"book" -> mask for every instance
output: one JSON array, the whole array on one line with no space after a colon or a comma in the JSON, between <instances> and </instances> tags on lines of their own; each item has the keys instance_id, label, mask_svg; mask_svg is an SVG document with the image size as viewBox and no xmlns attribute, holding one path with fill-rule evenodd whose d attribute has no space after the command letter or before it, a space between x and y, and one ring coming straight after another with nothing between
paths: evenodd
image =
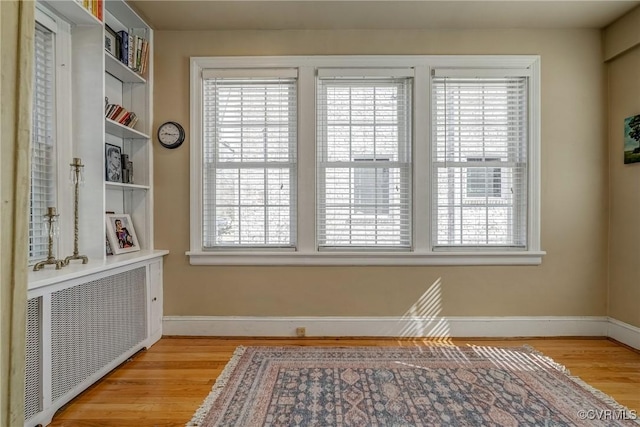
<instances>
[{"instance_id":1,"label":"book","mask_svg":"<svg viewBox=\"0 0 640 427\"><path fill-rule=\"evenodd\" d=\"M133 43L134 39L132 34L130 32L128 35L128 40L129 46L132 46L132 48L128 50L127 60L126 64L127 62L128 67L133 69L133 63L134 59L133 52L134 54Z\"/></svg>"},{"instance_id":2,"label":"book","mask_svg":"<svg viewBox=\"0 0 640 427\"><path fill-rule=\"evenodd\" d=\"M130 112L127 118L122 121L122 124L129 127L133 127L134 121L137 121L137 117L135 113L131 112Z\"/></svg>"},{"instance_id":3,"label":"book","mask_svg":"<svg viewBox=\"0 0 640 427\"><path fill-rule=\"evenodd\" d=\"M146 72L148 61L148 56L149 56L148 52L148 48L149 44L147 40L143 40L142 57L141 71L140 72L141 74L145 74Z\"/></svg>"},{"instance_id":4,"label":"book","mask_svg":"<svg viewBox=\"0 0 640 427\"><path fill-rule=\"evenodd\" d=\"M114 113L119 106L116 104L109 104L109 105L107 108L106 114L105 114L107 118L111 118Z\"/></svg>"},{"instance_id":5,"label":"book","mask_svg":"<svg viewBox=\"0 0 640 427\"><path fill-rule=\"evenodd\" d=\"M123 108L122 106L115 104L113 104L113 108L111 109L110 110L107 116L107 118L112 119L110 120L115 120L116 117L122 112Z\"/></svg>"},{"instance_id":6,"label":"book","mask_svg":"<svg viewBox=\"0 0 640 427\"><path fill-rule=\"evenodd\" d=\"M119 60L124 63L127 64L129 52L129 36L127 32L123 30L116 33L120 36L121 40L120 46L121 45Z\"/></svg>"},{"instance_id":7,"label":"book","mask_svg":"<svg viewBox=\"0 0 640 427\"><path fill-rule=\"evenodd\" d=\"M136 63L135 70L139 72L141 71L142 53L142 44L143 40L140 36L136 36Z\"/></svg>"},{"instance_id":8,"label":"book","mask_svg":"<svg viewBox=\"0 0 640 427\"><path fill-rule=\"evenodd\" d=\"M133 128L138 121L138 116L133 112L129 111L120 105L116 104L107 104L105 107L105 117L108 119L128 127Z\"/></svg>"},{"instance_id":9,"label":"book","mask_svg":"<svg viewBox=\"0 0 640 427\"><path fill-rule=\"evenodd\" d=\"M105 115L107 118L110 117L111 114L116 107L117 109L117 105L115 104L108 104L105 108Z\"/></svg>"},{"instance_id":10,"label":"book","mask_svg":"<svg viewBox=\"0 0 640 427\"><path fill-rule=\"evenodd\" d=\"M129 33L132 38L130 43L131 59L130 68L140 74L143 74L143 68L144 56L143 52L144 46L147 43L145 38L146 34L146 30L142 28L130 28Z\"/></svg>"},{"instance_id":11,"label":"book","mask_svg":"<svg viewBox=\"0 0 640 427\"><path fill-rule=\"evenodd\" d=\"M119 122L128 112L126 109L122 108L118 114L113 118L114 121Z\"/></svg>"},{"instance_id":12,"label":"book","mask_svg":"<svg viewBox=\"0 0 640 427\"><path fill-rule=\"evenodd\" d=\"M131 113L127 111L119 117L117 121L121 124L125 124L126 123Z\"/></svg>"},{"instance_id":13,"label":"book","mask_svg":"<svg viewBox=\"0 0 640 427\"><path fill-rule=\"evenodd\" d=\"M138 117L134 115L134 118L126 125L131 128L132 128L136 125L138 121Z\"/></svg>"}]
</instances>

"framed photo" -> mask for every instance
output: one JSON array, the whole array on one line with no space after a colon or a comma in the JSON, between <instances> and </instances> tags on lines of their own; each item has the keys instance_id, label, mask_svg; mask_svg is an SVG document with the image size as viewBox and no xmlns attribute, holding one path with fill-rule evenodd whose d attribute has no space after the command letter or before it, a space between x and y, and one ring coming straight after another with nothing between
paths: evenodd
<instances>
[{"instance_id":1,"label":"framed photo","mask_svg":"<svg viewBox=\"0 0 640 427\"><path fill-rule=\"evenodd\" d=\"M636 115L624 119L624 163L627 164L640 162L640 115Z\"/></svg>"},{"instance_id":2,"label":"framed photo","mask_svg":"<svg viewBox=\"0 0 640 427\"><path fill-rule=\"evenodd\" d=\"M113 252L110 244L109 241L108 237L106 237L105 249L107 257L108 256L113 255Z\"/></svg>"},{"instance_id":3,"label":"framed photo","mask_svg":"<svg viewBox=\"0 0 640 427\"><path fill-rule=\"evenodd\" d=\"M129 214L106 214L106 230L107 238L113 254L119 254L137 251L141 250L140 248L133 224Z\"/></svg>"},{"instance_id":4,"label":"framed photo","mask_svg":"<svg viewBox=\"0 0 640 427\"><path fill-rule=\"evenodd\" d=\"M113 56L118 59L117 54L118 36L109 26L105 26L105 30L104 34L105 38L105 50Z\"/></svg>"},{"instance_id":5,"label":"framed photo","mask_svg":"<svg viewBox=\"0 0 640 427\"><path fill-rule=\"evenodd\" d=\"M121 148L118 146L106 143L105 146L105 177L106 181L111 182L122 182L121 152Z\"/></svg>"}]
</instances>

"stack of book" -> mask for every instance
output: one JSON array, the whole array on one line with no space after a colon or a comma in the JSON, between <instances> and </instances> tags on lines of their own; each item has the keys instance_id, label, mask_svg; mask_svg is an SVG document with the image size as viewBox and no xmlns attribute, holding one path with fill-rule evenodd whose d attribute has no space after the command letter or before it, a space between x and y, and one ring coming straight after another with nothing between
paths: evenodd
<instances>
[{"instance_id":1,"label":"stack of book","mask_svg":"<svg viewBox=\"0 0 640 427\"><path fill-rule=\"evenodd\" d=\"M94 16L101 21L103 20L103 0L74 0L81 5L86 9Z\"/></svg>"},{"instance_id":2,"label":"stack of book","mask_svg":"<svg viewBox=\"0 0 640 427\"><path fill-rule=\"evenodd\" d=\"M106 107L105 114L106 118L123 125L132 128L134 127L138 120L138 118L135 113L127 111L125 108L120 105L116 104L108 104Z\"/></svg>"},{"instance_id":3,"label":"stack of book","mask_svg":"<svg viewBox=\"0 0 640 427\"><path fill-rule=\"evenodd\" d=\"M129 31L121 31L115 32L107 25L107 32L114 34L116 38L114 50L110 52L113 56L131 69L139 74L144 75L147 71L149 52L149 42L143 37L145 33L145 29L129 29Z\"/></svg>"}]
</instances>

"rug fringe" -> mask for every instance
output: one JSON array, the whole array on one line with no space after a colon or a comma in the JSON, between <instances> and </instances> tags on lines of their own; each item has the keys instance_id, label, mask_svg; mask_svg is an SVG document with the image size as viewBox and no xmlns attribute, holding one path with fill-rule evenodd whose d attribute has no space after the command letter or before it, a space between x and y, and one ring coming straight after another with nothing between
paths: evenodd
<instances>
[{"instance_id":1,"label":"rug fringe","mask_svg":"<svg viewBox=\"0 0 640 427\"><path fill-rule=\"evenodd\" d=\"M571 374L568 368L542 353L538 350L528 344L524 344L523 347L537 356L542 357L551 365L571 379L574 383L608 405L611 406L614 411L631 416L632 412L629 408L619 403L612 397L587 383L579 377ZM629 421L633 421L640 426L640 418L637 418Z\"/></svg>"},{"instance_id":2,"label":"rug fringe","mask_svg":"<svg viewBox=\"0 0 640 427\"><path fill-rule=\"evenodd\" d=\"M186 425L186 427L199 427L212 406L226 385L231 375L245 351L246 347L242 346L238 346L235 350L230 360L216 380L215 384L213 386L211 391L204 401L195 413L191 420Z\"/></svg>"},{"instance_id":3,"label":"rug fringe","mask_svg":"<svg viewBox=\"0 0 640 427\"><path fill-rule=\"evenodd\" d=\"M623 405L618 402L612 397L588 384L583 380L577 376L567 375L576 384L584 389L606 404L612 407L614 411L620 414L624 414L630 418L632 414L637 414L636 412L632 412L629 408ZM640 420L636 415L636 419L626 418L624 420L632 421L639 425L640 425Z\"/></svg>"},{"instance_id":4,"label":"rug fringe","mask_svg":"<svg viewBox=\"0 0 640 427\"><path fill-rule=\"evenodd\" d=\"M545 363L554 368L560 372L568 376L571 376L570 370L565 366L557 362L553 359L528 344L524 344L521 346L531 353L540 358L544 359Z\"/></svg>"}]
</instances>

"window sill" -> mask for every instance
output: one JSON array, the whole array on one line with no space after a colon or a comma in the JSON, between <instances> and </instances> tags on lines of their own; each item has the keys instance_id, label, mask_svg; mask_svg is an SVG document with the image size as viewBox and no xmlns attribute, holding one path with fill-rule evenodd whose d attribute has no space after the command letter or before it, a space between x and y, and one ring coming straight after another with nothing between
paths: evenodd
<instances>
[{"instance_id":1,"label":"window sill","mask_svg":"<svg viewBox=\"0 0 640 427\"><path fill-rule=\"evenodd\" d=\"M542 251L511 251L489 252L429 252L421 253L367 252L318 252L314 253L288 252L228 252L202 252L190 251L185 254L190 257L190 265L243 265L288 266L309 265L318 266L380 266L384 265L405 266L439 266L524 265L540 265L546 252Z\"/></svg>"}]
</instances>

